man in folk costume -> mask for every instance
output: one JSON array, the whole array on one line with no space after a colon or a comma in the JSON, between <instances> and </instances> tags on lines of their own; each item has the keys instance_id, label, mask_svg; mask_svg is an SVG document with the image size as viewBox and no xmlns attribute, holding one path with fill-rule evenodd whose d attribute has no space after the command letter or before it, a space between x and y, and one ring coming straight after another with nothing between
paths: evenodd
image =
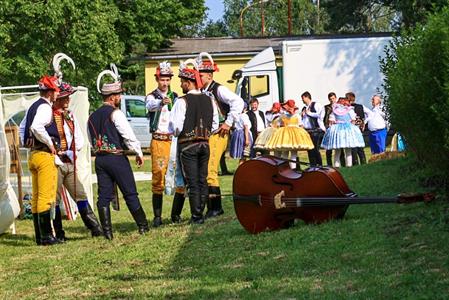
<instances>
[{"instance_id":1,"label":"man in folk costume","mask_svg":"<svg viewBox=\"0 0 449 300\"><path fill-rule=\"evenodd\" d=\"M145 213L139 199L133 173L128 158L124 153L124 149L128 149L136 153L136 163L138 167L142 166L144 162L140 144L135 135L123 112L119 109L121 100L122 86L117 69L114 64L110 64L113 71L107 70L100 73L97 79L97 88L103 99L103 105L90 115L88 122L88 126L93 150L96 156L95 163L95 167L98 184L98 200L97 205L104 236L109 240L113 239L110 209L110 203L114 197L114 183L116 183L122 193L128 208L136 223L140 234L146 233L149 229ZM104 83L100 91L99 86L102 78L105 74L114 77L114 83Z\"/></svg>"},{"instance_id":2,"label":"man in folk costume","mask_svg":"<svg viewBox=\"0 0 449 300\"><path fill-rule=\"evenodd\" d=\"M43 76L39 81L40 98L32 104L26 113L26 115L20 126L22 141L25 146L31 149L31 153L28 163L32 178L32 195L31 208L33 217L36 241L37 245L53 245L60 242L54 237L51 223L50 210L56 199L58 170L55 161L56 150L59 143L59 136L56 124L53 119L52 106L60 91L58 85L57 78L53 76Z\"/></svg>"},{"instance_id":3,"label":"man in folk costume","mask_svg":"<svg viewBox=\"0 0 449 300\"><path fill-rule=\"evenodd\" d=\"M75 65L72 59L63 53L57 53L53 59L53 64L55 75L58 79L60 92L53 106L53 117L57 127L60 138L60 144L57 150L62 164L58 167L58 182L57 189L58 189L55 213L55 218L53 221L53 226L56 234L56 238L61 242L65 242L65 233L63 229L60 206L61 200L61 189L63 185L66 188L72 198L76 201L79 213L85 225L91 232L92 236L98 236L102 235L102 231L98 221L88 201L86 191L77 176L76 162L77 154L84 145L84 138L79 124L74 115L69 109L70 97L75 91L72 86L67 83L62 82L62 74L60 66L60 62L65 59L75 68Z\"/></svg>"},{"instance_id":4,"label":"man in folk costume","mask_svg":"<svg viewBox=\"0 0 449 300\"><path fill-rule=\"evenodd\" d=\"M222 155L226 150L228 144L230 128L242 112L244 107L244 103L243 99L231 91L226 87L213 80L213 73L219 70L209 53L203 52L197 58L197 63L203 85L203 91L215 99L219 111L220 119L220 127L211 136L209 140L210 150L210 156L208 168L208 175L207 180L209 188L209 198L207 202L207 207L206 218L215 217L224 213L221 202L221 192L218 177L218 171L220 159ZM203 56L207 56L207 60L203 60Z\"/></svg>"},{"instance_id":5,"label":"man in folk costume","mask_svg":"<svg viewBox=\"0 0 449 300\"><path fill-rule=\"evenodd\" d=\"M204 223L203 210L208 197L208 188L207 181L209 154L209 138L212 131L218 128L218 114L217 109L212 98L201 92L202 83L199 72L196 69L187 67L188 64L196 65L194 60L190 59L180 65L179 76L181 80L181 87L185 95L179 98L176 102L173 108L173 113L171 117L171 125L174 131L174 135L178 137L178 149L181 162L182 171L187 185L191 212L191 224L200 224ZM217 164L221 157L218 156Z\"/></svg>"},{"instance_id":6,"label":"man in folk costume","mask_svg":"<svg viewBox=\"0 0 449 300\"><path fill-rule=\"evenodd\" d=\"M62 83L60 86L61 91L53 107L53 113L60 137L60 147L58 150L58 155L63 164L58 167L58 185L57 202L53 224L57 239L63 243L65 240L65 233L63 229L60 208L58 204L61 202L61 189L64 185L71 197L76 201L79 213L86 227L90 230L93 237L102 235L101 227L88 201L86 192L81 182L77 176L76 165L77 152L81 150L84 144L84 139L79 124L76 120L72 112L68 110L70 99L70 95L76 91L67 83Z\"/></svg>"},{"instance_id":7,"label":"man in folk costume","mask_svg":"<svg viewBox=\"0 0 449 300\"><path fill-rule=\"evenodd\" d=\"M161 220L163 201L163 195L165 184L165 177L170 156L170 150L172 138L172 133L169 127L169 120L172 108L177 97L177 93L171 92L170 85L173 72L169 62L162 62L156 69L155 79L158 85L156 89L146 96L146 106L152 116L150 127L152 134L152 139L150 149L152 157L152 202L154 215L153 226L158 227L162 225L162 218ZM177 189L173 201L172 211L173 221L178 222L180 221L179 217L185 200L183 189Z\"/></svg>"},{"instance_id":8,"label":"man in folk costume","mask_svg":"<svg viewBox=\"0 0 449 300\"><path fill-rule=\"evenodd\" d=\"M300 96L305 106L302 111L302 120L304 128L309 133L314 145L314 149L308 150L308 158L311 166L322 166L322 158L320 153L320 149L321 141L326 130L322 119L321 118L321 112L323 108L321 104L312 100L312 95L307 91Z\"/></svg>"},{"instance_id":9,"label":"man in folk costume","mask_svg":"<svg viewBox=\"0 0 449 300\"><path fill-rule=\"evenodd\" d=\"M250 101L250 110L246 113L248 116L251 123L251 132L253 140L254 141L256 140L258 136L266 127L266 123L265 114L261 111L259 109L259 102L257 98L252 98ZM252 158L256 157L256 152L254 148L254 143L251 147L251 152L250 157Z\"/></svg>"}]
</instances>

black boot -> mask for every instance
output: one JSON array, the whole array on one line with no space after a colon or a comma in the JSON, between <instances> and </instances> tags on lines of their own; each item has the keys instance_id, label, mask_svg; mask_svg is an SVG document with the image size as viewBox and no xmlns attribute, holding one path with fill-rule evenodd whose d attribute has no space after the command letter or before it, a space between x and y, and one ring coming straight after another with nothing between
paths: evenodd
<instances>
[{"instance_id":1,"label":"black boot","mask_svg":"<svg viewBox=\"0 0 449 300\"><path fill-rule=\"evenodd\" d=\"M162 218L161 220L162 211L163 195L161 194L153 194L152 201L154 215L153 224L154 227L158 227L162 225Z\"/></svg>"},{"instance_id":2,"label":"black boot","mask_svg":"<svg viewBox=\"0 0 449 300\"><path fill-rule=\"evenodd\" d=\"M139 209L136 210L132 212L131 213L138 227L138 231L140 234L144 234L144 233L149 231L149 227L148 222L146 218L146 215L142 207L140 205Z\"/></svg>"},{"instance_id":3,"label":"black boot","mask_svg":"<svg viewBox=\"0 0 449 300\"><path fill-rule=\"evenodd\" d=\"M66 241L65 232L63 229L61 212L59 206L57 206L55 210L55 218L53 221L53 228L54 228L57 240L61 243L63 243Z\"/></svg>"},{"instance_id":4,"label":"black boot","mask_svg":"<svg viewBox=\"0 0 449 300\"><path fill-rule=\"evenodd\" d=\"M205 203L205 197L202 198L199 194L189 194L189 201L190 205L191 215L190 223L193 224L202 224L204 223L204 219L203 214L204 204L201 202L204 201Z\"/></svg>"},{"instance_id":5,"label":"black boot","mask_svg":"<svg viewBox=\"0 0 449 300\"><path fill-rule=\"evenodd\" d=\"M91 232L92 237L95 237L103 235L103 232L101 227L90 205L91 204L87 204L87 207L84 208L79 210L79 212L84 224Z\"/></svg>"},{"instance_id":6,"label":"black boot","mask_svg":"<svg viewBox=\"0 0 449 300\"><path fill-rule=\"evenodd\" d=\"M111 240L113 239L112 227L111 220L110 210L109 206L105 206L107 207L98 207L98 211L101 224L101 225L103 229L103 234L106 239Z\"/></svg>"},{"instance_id":7,"label":"black boot","mask_svg":"<svg viewBox=\"0 0 449 300\"><path fill-rule=\"evenodd\" d=\"M209 187L209 198L207 202L207 209L208 209L205 216L206 219L216 217L223 214L224 212L222 208L221 199L221 194L220 187Z\"/></svg>"},{"instance_id":8,"label":"black boot","mask_svg":"<svg viewBox=\"0 0 449 300\"><path fill-rule=\"evenodd\" d=\"M35 232L35 240L37 245L41 245L41 239L39 227L39 220L38 215L37 213L33 213L33 221Z\"/></svg>"},{"instance_id":9,"label":"black boot","mask_svg":"<svg viewBox=\"0 0 449 300\"><path fill-rule=\"evenodd\" d=\"M185 198L184 194L179 193L175 193L173 200L173 202L171 214L171 219L173 223L180 223L181 221L181 216L180 216L184 205L185 199Z\"/></svg>"},{"instance_id":10,"label":"black boot","mask_svg":"<svg viewBox=\"0 0 449 300\"><path fill-rule=\"evenodd\" d=\"M52 245L57 244L60 242L54 237L51 225L50 210L40 213L38 213L38 218L40 237L41 245Z\"/></svg>"}]
</instances>

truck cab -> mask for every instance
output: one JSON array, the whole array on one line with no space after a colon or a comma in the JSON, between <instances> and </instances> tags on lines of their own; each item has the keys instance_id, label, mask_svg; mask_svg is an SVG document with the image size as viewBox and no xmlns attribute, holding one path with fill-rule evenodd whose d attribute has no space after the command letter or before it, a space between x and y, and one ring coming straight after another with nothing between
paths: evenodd
<instances>
[{"instance_id":1,"label":"truck cab","mask_svg":"<svg viewBox=\"0 0 449 300\"><path fill-rule=\"evenodd\" d=\"M146 148L150 147L151 137L149 126L149 121L145 104L145 96L131 95L121 95L121 110L125 115L131 126L135 134L137 139L141 143L141 147Z\"/></svg>"},{"instance_id":2,"label":"truck cab","mask_svg":"<svg viewBox=\"0 0 449 300\"><path fill-rule=\"evenodd\" d=\"M257 98L259 101L259 109L262 111L268 111L272 106L273 102L279 102L281 98L278 82L278 69L276 65L276 58L273 49L269 47L258 54L254 57L240 70L234 70L233 79L237 81L236 93L241 96L247 104L251 98Z\"/></svg>"}]
</instances>

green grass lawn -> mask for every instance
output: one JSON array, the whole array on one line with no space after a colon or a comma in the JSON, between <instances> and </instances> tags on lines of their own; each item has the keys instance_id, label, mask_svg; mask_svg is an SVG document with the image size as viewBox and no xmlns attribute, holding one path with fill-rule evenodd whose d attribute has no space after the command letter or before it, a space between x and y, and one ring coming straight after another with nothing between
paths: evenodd
<instances>
[{"instance_id":1,"label":"green grass lawn","mask_svg":"<svg viewBox=\"0 0 449 300\"><path fill-rule=\"evenodd\" d=\"M195 226L188 225L189 209L187 204L182 214L186 221L179 225L171 225L168 221L171 205L171 197L165 197L163 214L165 225L141 237L123 202L121 212L113 212L112 218L115 239L111 242L101 238L92 239L84 228L81 221L65 222L66 234L71 240L64 244L51 247L35 247L32 220L17 221L17 235L5 234L0 237L0 298L138 298L253 299L441 299L449 297L449 206L445 198L439 196L436 202L428 204L420 203L408 205L383 204L350 206L344 219L319 225L305 225L299 220L291 229L254 235L247 234L236 220L231 198L224 200L225 215ZM419 171L410 166L410 158L401 158L341 170L350 187L360 195L389 196L405 191L418 192L426 190L419 184ZM139 182L138 188L148 219L152 220L150 182ZM230 193L232 176L221 177L223 193ZM236 162L230 161L229 165L231 170L236 168ZM148 160L143 170L150 170Z\"/></svg>"}]
</instances>

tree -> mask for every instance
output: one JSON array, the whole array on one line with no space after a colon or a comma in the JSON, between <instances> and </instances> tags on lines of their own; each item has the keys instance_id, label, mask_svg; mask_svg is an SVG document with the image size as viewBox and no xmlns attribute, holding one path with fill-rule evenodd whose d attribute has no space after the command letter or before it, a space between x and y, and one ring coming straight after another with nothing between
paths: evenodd
<instances>
[{"instance_id":1,"label":"tree","mask_svg":"<svg viewBox=\"0 0 449 300\"><path fill-rule=\"evenodd\" d=\"M292 0L292 34L304 34L319 33L323 32L323 25L328 21L323 11L319 13L317 5L308 0ZM263 13L265 24L265 36L271 36L288 35L288 24L287 20L288 10L288 5L287 1L272 0L263 4ZM245 0L224 0L225 13L224 14L224 20L230 35L235 36L240 36L239 19L241 11L251 3L258 3ZM261 4L256 4L245 10L243 17L243 27L245 36L260 36L262 27Z\"/></svg>"},{"instance_id":2,"label":"tree","mask_svg":"<svg viewBox=\"0 0 449 300\"><path fill-rule=\"evenodd\" d=\"M168 44L168 39L175 36L182 36L188 27L201 23L205 9L203 0L165 0L151 1L137 0L133 1L79 0L53 0L45 1L3 0L0 9L0 36L2 43L0 50L0 85L15 85L35 83L43 73L52 73L50 64L54 53L64 52L75 61L77 68L74 73L69 67L63 67L65 78L73 84L86 86L91 90L90 97L96 97L96 76L113 61L119 66L119 71L133 92L143 92L143 64L134 62L148 51L153 51Z\"/></svg>"},{"instance_id":3,"label":"tree","mask_svg":"<svg viewBox=\"0 0 449 300\"><path fill-rule=\"evenodd\" d=\"M329 16L330 20L327 24L325 30L330 33L353 32L384 32L392 30L393 20L396 16L396 12L389 6L384 4L383 1L377 1L367 0L357 1L343 0L339 1L331 0L323 0L321 3L322 8L326 11Z\"/></svg>"}]
</instances>

